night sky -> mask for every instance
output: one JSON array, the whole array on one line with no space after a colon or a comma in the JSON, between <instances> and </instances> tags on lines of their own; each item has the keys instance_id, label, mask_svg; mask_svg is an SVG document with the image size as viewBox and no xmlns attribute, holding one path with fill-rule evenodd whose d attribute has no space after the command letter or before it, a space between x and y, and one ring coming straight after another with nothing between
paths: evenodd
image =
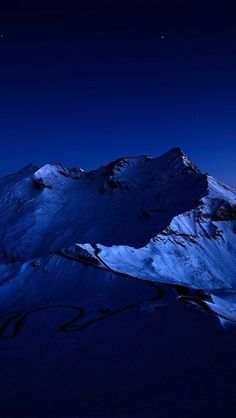
<instances>
[{"instance_id":1,"label":"night sky","mask_svg":"<svg viewBox=\"0 0 236 418\"><path fill-rule=\"evenodd\" d=\"M62 160L68 167L77 164L86 169L91 169L121 156L145 154L156 156L175 146L180 146L202 170L235 185L236 121L236 8L225 1L176 1L140 0L54 1L39 1L0 2L0 115L1 175L17 170L32 161L38 164Z\"/></svg>"}]
</instances>

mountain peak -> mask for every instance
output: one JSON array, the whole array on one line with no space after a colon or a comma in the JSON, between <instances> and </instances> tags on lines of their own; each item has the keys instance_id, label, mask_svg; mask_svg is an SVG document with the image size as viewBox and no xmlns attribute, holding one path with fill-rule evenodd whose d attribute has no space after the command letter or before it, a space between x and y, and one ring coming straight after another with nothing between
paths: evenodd
<instances>
[{"instance_id":1,"label":"mountain peak","mask_svg":"<svg viewBox=\"0 0 236 418\"><path fill-rule=\"evenodd\" d=\"M172 165L173 164L177 167L181 166L195 172L200 173L200 171L197 167L190 159L187 154L185 154L181 148L177 147L174 147L159 157L160 159L165 161Z\"/></svg>"}]
</instances>

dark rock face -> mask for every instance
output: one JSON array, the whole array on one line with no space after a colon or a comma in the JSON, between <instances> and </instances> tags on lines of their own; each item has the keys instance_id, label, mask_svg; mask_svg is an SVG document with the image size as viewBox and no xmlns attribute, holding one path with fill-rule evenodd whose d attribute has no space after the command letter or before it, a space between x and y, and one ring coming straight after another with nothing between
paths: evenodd
<instances>
[{"instance_id":1,"label":"dark rock face","mask_svg":"<svg viewBox=\"0 0 236 418\"><path fill-rule=\"evenodd\" d=\"M236 219L236 205L233 205L229 203L226 201L222 201L222 203L220 207L217 210L213 217L213 220L218 221L235 221Z\"/></svg>"},{"instance_id":2,"label":"dark rock face","mask_svg":"<svg viewBox=\"0 0 236 418\"><path fill-rule=\"evenodd\" d=\"M54 187L51 184L47 183L44 179L40 178L33 178L32 182L35 189L40 190L47 188L47 189L51 189Z\"/></svg>"}]
</instances>

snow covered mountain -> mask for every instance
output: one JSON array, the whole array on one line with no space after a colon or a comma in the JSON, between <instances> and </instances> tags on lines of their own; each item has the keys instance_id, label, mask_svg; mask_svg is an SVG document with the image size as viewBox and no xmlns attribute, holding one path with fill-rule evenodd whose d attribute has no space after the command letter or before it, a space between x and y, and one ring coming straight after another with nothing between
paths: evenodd
<instances>
[{"instance_id":1,"label":"snow covered mountain","mask_svg":"<svg viewBox=\"0 0 236 418\"><path fill-rule=\"evenodd\" d=\"M187 376L191 373L192 384L202 387L202 376L192 373L204 365L204 387L218 388L218 384L205 361L218 346L222 357L226 346L221 346L223 340L227 347L227 357L219 372L223 376L232 370L234 332L222 338L222 325L236 322L236 190L201 172L180 149L174 148L158 158L145 157L121 158L96 170L86 172L79 167L69 169L59 163L49 164L39 168L32 164L0 180L0 357L2 361L0 381L1 391L1 417L19 417L19 404L22 408L22 417L53 416L67 418L94 416L114 416L131 417L132 408L138 408L134 416L147 418L150 408L165 417L167 399L172 393L173 403L171 413L179 413L176 402L184 391L189 397ZM214 394L212 390L197 406L195 412L183 402L183 413L190 417L211 413ZM37 409L38 398L35 393L40 393L45 387L55 401L53 411L49 404ZM16 407L9 410L9 402L13 395L10 389L13 374L17 382ZM233 378L228 382L226 398L230 409L234 382ZM174 391L166 386L166 373L173 373L171 385L180 387ZM185 364L187 352L193 353L193 357L188 368ZM150 359L161 358L160 364L154 367ZM178 354L178 363L174 366L169 359ZM209 346L201 345L200 353L197 348L201 341L207 340ZM141 368L139 378L135 378L138 363ZM66 384L60 381L59 371L63 374ZM28 408L21 403L31 398ZM173 348L167 330L175 341ZM22 373L26 373L27 379L21 380ZM215 402L215 407L218 412L221 406ZM28 382L34 379L34 384L30 388ZM125 381L120 375L126 370ZM161 395L155 400L156 389ZM162 369L166 361L168 372ZM83 377L83 385L78 380L78 376ZM83 359L78 358L77 346ZM95 395L91 402L91 389ZM87 380L92 373L94 380ZM101 383L101 372L105 376ZM148 399L153 408L146 404Z\"/></svg>"},{"instance_id":2,"label":"snow covered mountain","mask_svg":"<svg viewBox=\"0 0 236 418\"><path fill-rule=\"evenodd\" d=\"M48 253L49 248L55 249L70 245L76 242L100 243L106 245L128 245L139 247L145 244L154 236L168 226L172 218L181 213L192 209L206 193L207 185L207 180L177 148L159 158L153 159L145 157L119 159L106 166L94 171L86 173L78 169L69 170L60 164L46 165L38 169L32 164L15 175L3 178L0 184L1 188L1 258L5 260L9 257L16 261L44 255Z\"/></svg>"},{"instance_id":3,"label":"snow covered mountain","mask_svg":"<svg viewBox=\"0 0 236 418\"><path fill-rule=\"evenodd\" d=\"M144 156L133 158L121 158L96 170L87 173L78 167L69 169L58 163L38 168L31 164L15 174L1 178L0 185L1 283L0 294L5 294L6 286L11 294L9 282L16 281L16 276L30 273L27 266L33 259L35 265L49 263L53 257L47 254L62 253L80 259L92 259L113 271L149 281L184 286L188 288L201 289L212 295L211 303L220 297L232 301L236 284L236 190L200 172L180 149L175 148L158 158L151 158Z\"/></svg>"}]
</instances>

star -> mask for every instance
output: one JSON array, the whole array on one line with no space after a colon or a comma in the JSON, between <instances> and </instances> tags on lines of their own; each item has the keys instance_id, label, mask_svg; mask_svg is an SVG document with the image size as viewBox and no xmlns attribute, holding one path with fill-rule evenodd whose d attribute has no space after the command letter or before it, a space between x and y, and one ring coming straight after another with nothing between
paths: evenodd
<instances>
[{"instance_id":1,"label":"star","mask_svg":"<svg viewBox=\"0 0 236 418\"><path fill-rule=\"evenodd\" d=\"M165 39L165 36L167 35L162 34L160 35L161 39Z\"/></svg>"}]
</instances>

